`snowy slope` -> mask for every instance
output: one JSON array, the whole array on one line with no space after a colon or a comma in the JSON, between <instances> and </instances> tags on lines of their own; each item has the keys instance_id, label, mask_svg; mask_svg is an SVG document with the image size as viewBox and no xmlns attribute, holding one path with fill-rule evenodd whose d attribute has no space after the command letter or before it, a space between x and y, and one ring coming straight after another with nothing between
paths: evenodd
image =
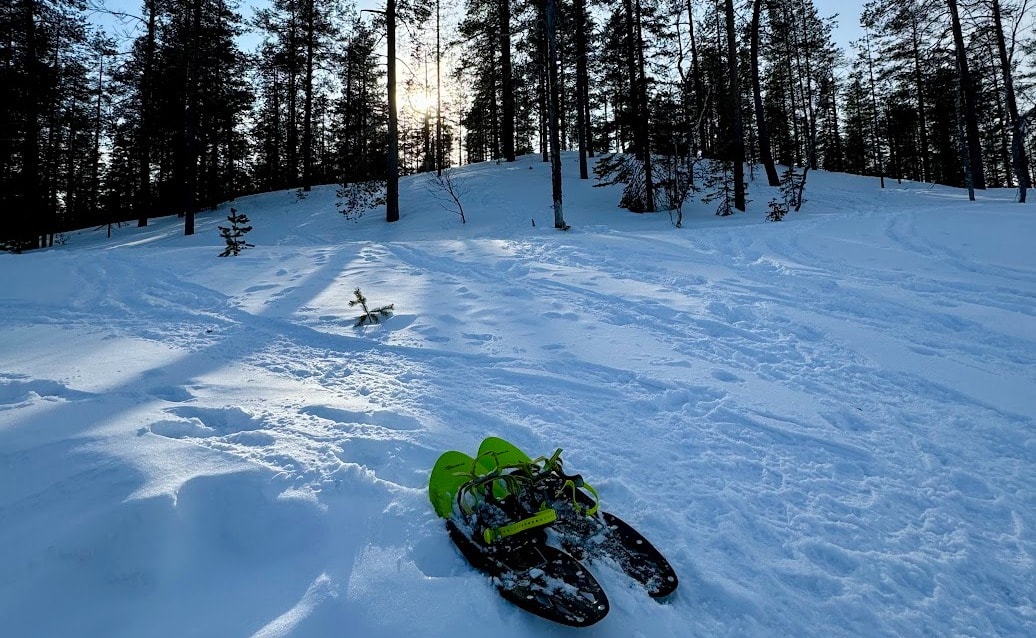
<instances>
[{"instance_id":1,"label":"snowy slope","mask_svg":"<svg viewBox=\"0 0 1036 638\"><path fill-rule=\"evenodd\" d=\"M566 156L566 234L552 229L547 165L528 157L513 165L482 164L461 169L469 224L440 206L421 177L403 180L402 221L388 226L377 212L351 223L335 212L335 187L320 187L302 201L287 192L243 198L233 204L252 219L254 249L224 260L217 231L227 209L202 216L196 236L184 238L177 220L70 235L67 245L31 255L0 255L0 631L3 637L452 636L1036 636L1036 214L1005 191L989 191L973 204L957 189L893 183L882 192L873 179L812 172L806 206L779 225L762 221L770 189L753 183L751 212L722 220L697 203L680 230L663 214L635 215L616 209L617 193L575 180L573 159ZM593 567L611 599L611 615L590 630L567 630L506 605L453 547L427 501L427 472L443 449L473 450L491 433L540 454L564 447L567 464L595 483L606 507L636 525L671 559L681 577L681 589L662 605L605 565ZM380 326L356 329L348 302L359 286L374 305L394 303L398 314Z\"/></svg>"}]
</instances>

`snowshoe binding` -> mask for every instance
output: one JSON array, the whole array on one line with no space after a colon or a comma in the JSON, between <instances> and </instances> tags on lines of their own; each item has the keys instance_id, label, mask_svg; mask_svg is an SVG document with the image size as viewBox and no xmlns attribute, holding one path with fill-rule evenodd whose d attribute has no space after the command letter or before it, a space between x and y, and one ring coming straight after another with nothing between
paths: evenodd
<instances>
[{"instance_id":1,"label":"snowshoe binding","mask_svg":"<svg viewBox=\"0 0 1036 638\"><path fill-rule=\"evenodd\" d=\"M556 513L548 508L527 509L518 494L528 486L522 477L496 471L464 453L449 450L439 458L432 471L429 482L429 497L437 514L445 520L450 537L470 564L490 576L503 598L530 613L566 625L581 627L592 625L607 616L609 605L605 593L591 573L571 555L547 544L545 528L555 521Z\"/></svg>"},{"instance_id":2,"label":"snowshoe binding","mask_svg":"<svg viewBox=\"0 0 1036 638\"><path fill-rule=\"evenodd\" d=\"M533 459L511 443L496 437L488 437L480 446L478 458L480 464L492 471L520 478L526 488L517 492L524 508L547 507L556 512L556 520L552 526L565 550L580 560L610 559L626 574L645 588L650 596L660 600L677 590L678 579L674 569L665 557L639 532L627 523L612 514L600 510L597 492L578 475L569 475L564 472L559 448L552 456Z\"/></svg>"}]
</instances>

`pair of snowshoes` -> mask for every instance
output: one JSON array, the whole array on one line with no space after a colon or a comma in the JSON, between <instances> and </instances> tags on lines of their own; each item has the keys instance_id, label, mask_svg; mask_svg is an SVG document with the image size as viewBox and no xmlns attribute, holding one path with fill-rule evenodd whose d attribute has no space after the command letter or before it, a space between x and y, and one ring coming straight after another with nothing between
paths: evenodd
<instances>
[{"instance_id":1,"label":"pair of snowshoes","mask_svg":"<svg viewBox=\"0 0 1036 638\"><path fill-rule=\"evenodd\" d=\"M502 598L531 613L565 625L581 627L594 624L605 617L610 609L604 590L581 561L608 560L644 587L649 595L660 599L674 592L679 582L671 565L640 533L616 516L599 510L597 492L579 476L564 473L559 449L552 456L533 459L513 445L495 436L484 440L476 457L455 451L444 452L433 468L429 483L429 497L437 514L446 520L448 534L470 564L492 577Z\"/></svg>"}]
</instances>

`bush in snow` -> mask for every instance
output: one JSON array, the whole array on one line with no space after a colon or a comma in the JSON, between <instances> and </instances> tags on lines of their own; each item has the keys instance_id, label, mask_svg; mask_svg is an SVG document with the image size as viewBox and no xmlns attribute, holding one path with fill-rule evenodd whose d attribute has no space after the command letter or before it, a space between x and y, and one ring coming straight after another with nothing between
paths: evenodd
<instances>
[{"instance_id":1,"label":"bush in snow","mask_svg":"<svg viewBox=\"0 0 1036 638\"><path fill-rule=\"evenodd\" d=\"M734 199L733 162L725 161L713 161L704 178L703 189L706 193L700 198L703 203L708 204L719 201L715 214L721 216L728 216L734 213Z\"/></svg>"},{"instance_id":2,"label":"bush in snow","mask_svg":"<svg viewBox=\"0 0 1036 638\"><path fill-rule=\"evenodd\" d=\"M228 227L218 226L221 236L226 241L226 249L219 255L222 257L239 255L241 250L255 246L244 241L244 235L252 230L247 216L243 214L238 214L235 208L231 208L230 213L227 217L231 225Z\"/></svg>"},{"instance_id":3,"label":"bush in snow","mask_svg":"<svg viewBox=\"0 0 1036 638\"><path fill-rule=\"evenodd\" d=\"M689 152L680 153L674 143L674 153L667 155L662 155L659 160L660 178L658 185L662 190L666 200L666 207L670 210L670 214L674 224L678 228L682 227L683 207L690 194L699 190L695 182L695 171L700 159L694 156Z\"/></svg>"},{"instance_id":4,"label":"bush in snow","mask_svg":"<svg viewBox=\"0 0 1036 638\"><path fill-rule=\"evenodd\" d=\"M382 180L371 180L342 184L337 191L338 201L336 205L345 218L352 221L358 221L365 212L386 203L386 182Z\"/></svg>"},{"instance_id":5,"label":"bush in snow","mask_svg":"<svg viewBox=\"0 0 1036 638\"><path fill-rule=\"evenodd\" d=\"M624 186L618 207L637 213L648 212L646 175L644 169L644 163L631 154L611 154L601 158L595 166L593 171L598 182L594 187L605 187L620 184Z\"/></svg>"},{"instance_id":6,"label":"bush in snow","mask_svg":"<svg viewBox=\"0 0 1036 638\"><path fill-rule=\"evenodd\" d=\"M455 176L454 169L447 167L442 169L441 174L433 172L429 178L430 184L429 189L439 202L442 207L459 215L462 223L466 223L466 218L461 199L465 192L462 183Z\"/></svg>"}]
</instances>

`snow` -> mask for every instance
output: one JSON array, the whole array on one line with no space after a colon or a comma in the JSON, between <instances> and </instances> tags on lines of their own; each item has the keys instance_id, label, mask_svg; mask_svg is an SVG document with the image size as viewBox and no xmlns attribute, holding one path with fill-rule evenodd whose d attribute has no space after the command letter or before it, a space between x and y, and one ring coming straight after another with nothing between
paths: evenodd
<instances>
[{"instance_id":1,"label":"snow","mask_svg":"<svg viewBox=\"0 0 1036 638\"><path fill-rule=\"evenodd\" d=\"M680 590L662 604L606 564L591 567L612 602L609 617L583 634L598 636L1036 636L1036 215L1006 190L989 190L970 203L961 190L835 174L811 172L804 209L776 224L763 221L771 190L754 181L749 213L722 220L695 202L679 230L666 214L632 215L615 207L619 193L576 180L574 157L565 156L566 233L552 229L548 166L533 157L461 168L468 224L440 205L421 176L402 181L402 221L389 226L376 211L353 223L335 211L335 187L252 196L232 202L256 227L242 256L222 259L218 231L229 206L199 217L197 235L183 238L179 219L70 234L65 246L0 259L0 636L219 637L569 636L578 634L507 605L456 551L427 500L427 474L442 450L474 451L485 436L499 435L538 455L563 447L566 464L596 486L605 508L632 523L669 557L681 578ZM377 326L353 328L352 291L359 286L372 305L395 304L396 315Z\"/></svg>"}]
</instances>

